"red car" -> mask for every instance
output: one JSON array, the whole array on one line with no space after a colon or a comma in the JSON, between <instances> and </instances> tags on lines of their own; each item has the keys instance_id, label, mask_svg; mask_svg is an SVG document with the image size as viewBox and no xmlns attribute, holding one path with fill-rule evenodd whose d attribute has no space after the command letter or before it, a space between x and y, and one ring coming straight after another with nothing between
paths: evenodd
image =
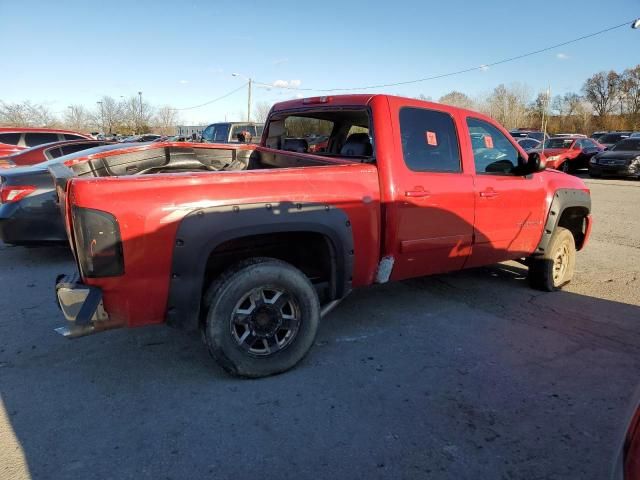
<instances>
[{"instance_id":1,"label":"red car","mask_svg":"<svg viewBox=\"0 0 640 480\"><path fill-rule=\"evenodd\" d=\"M527 155L506 130L486 115L450 106L387 95L347 95L290 100L273 106L260 145L154 143L123 151L105 152L79 164L51 166L69 238L80 276L59 278L56 288L58 301L68 324L57 331L71 337L117 328L165 323L188 330L201 330L211 355L230 373L257 378L282 372L296 365L313 345L320 318L338 304L353 288L525 258L532 287L545 290L557 290L572 279L577 253L588 241L591 224L589 191L581 179L545 169L538 154ZM327 151L312 154L304 150L305 138L331 123Z\"/></svg>"},{"instance_id":2,"label":"red car","mask_svg":"<svg viewBox=\"0 0 640 480\"><path fill-rule=\"evenodd\" d=\"M0 127L0 156L5 156L27 148L53 142L67 140L92 139L89 135L67 130L44 128L12 127Z\"/></svg>"},{"instance_id":3,"label":"red car","mask_svg":"<svg viewBox=\"0 0 640 480\"><path fill-rule=\"evenodd\" d=\"M42 162L87 149L110 143L109 142L94 140L66 140L44 144L19 151L5 157L0 157L0 168L6 168L33 165Z\"/></svg>"},{"instance_id":4,"label":"red car","mask_svg":"<svg viewBox=\"0 0 640 480\"><path fill-rule=\"evenodd\" d=\"M547 167L559 170L568 173L584 168L588 168L591 157L603 151L604 147L594 140L580 136L564 136L562 137L553 137L547 140L544 144L544 148L539 148L529 151L538 153L545 162Z\"/></svg>"}]
</instances>

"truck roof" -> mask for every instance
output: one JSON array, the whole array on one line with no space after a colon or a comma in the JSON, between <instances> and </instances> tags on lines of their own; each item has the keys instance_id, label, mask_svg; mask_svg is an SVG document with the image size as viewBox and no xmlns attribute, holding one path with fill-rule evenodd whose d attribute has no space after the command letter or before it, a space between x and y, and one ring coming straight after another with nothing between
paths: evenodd
<instances>
[{"instance_id":1,"label":"truck roof","mask_svg":"<svg viewBox=\"0 0 640 480\"><path fill-rule=\"evenodd\" d=\"M289 100L277 103L272 108L272 113L282 111L306 108L317 106L329 106L333 105L342 106L366 106L376 97L385 97L391 99L409 100L412 103L419 103L427 107L464 112L477 118L486 119L490 118L477 111L462 108L450 105L435 102L400 96L384 94L344 94L342 95L331 95L311 97Z\"/></svg>"}]
</instances>

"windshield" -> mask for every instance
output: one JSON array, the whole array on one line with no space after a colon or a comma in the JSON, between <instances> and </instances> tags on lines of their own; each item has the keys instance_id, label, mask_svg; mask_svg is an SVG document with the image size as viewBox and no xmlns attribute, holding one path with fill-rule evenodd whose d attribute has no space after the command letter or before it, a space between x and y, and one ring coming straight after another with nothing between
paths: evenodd
<instances>
[{"instance_id":1,"label":"windshield","mask_svg":"<svg viewBox=\"0 0 640 480\"><path fill-rule=\"evenodd\" d=\"M626 139L621 141L609 150L614 151L640 151L640 137L638 138Z\"/></svg>"},{"instance_id":2,"label":"windshield","mask_svg":"<svg viewBox=\"0 0 640 480\"><path fill-rule=\"evenodd\" d=\"M574 143L575 139L569 138L551 138L544 143L544 149L552 148L563 149L567 149L571 148L572 144Z\"/></svg>"},{"instance_id":3,"label":"windshield","mask_svg":"<svg viewBox=\"0 0 640 480\"><path fill-rule=\"evenodd\" d=\"M202 139L204 142L217 143L227 143L229 136L230 124L226 123L219 123L210 125L203 131L202 135Z\"/></svg>"}]
</instances>

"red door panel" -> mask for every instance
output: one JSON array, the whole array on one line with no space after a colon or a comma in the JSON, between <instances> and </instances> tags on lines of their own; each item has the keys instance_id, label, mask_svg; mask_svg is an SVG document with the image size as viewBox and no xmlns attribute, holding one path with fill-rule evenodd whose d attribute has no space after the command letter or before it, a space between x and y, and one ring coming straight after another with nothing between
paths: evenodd
<instances>
[{"instance_id":1,"label":"red door panel","mask_svg":"<svg viewBox=\"0 0 640 480\"><path fill-rule=\"evenodd\" d=\"M400 199L393 206L397 227L397 244L398 248L392 278L394 280L461 269L470 253L473 235L473 180L471 176L460 174L415 173L402 179L398 184L405 195L404 200ZM417 181L430 195L418 198L406 196L407 188L414 188Z\"/></svg>"},{"instance_id":2,"label":"red door panel","mask_svg":"<svg viewBox=\"0 0 640 480\"><path fill-rule=\"evenodd\" d=\"M393 188L384 197L386 229L383 255L392 255L395 260L391 278L393 280L457 270L462 268L471 251L473 235L474 202L473 177L465 171L459 140L455 114L445 106L432 104L425 108L424 102L416 102L390 97L389 104L394 142L392 148L394 155L393 168L387 170L382 166L382 176Z\"/></svg>"},{"instance_id":3,"label":"red door panel","mask_svg":"<svg viewBox=\"0 0 640 480\"><path fill-rule=\"evenodd\" d=\"M476 173L474 178L475 202L474 243L467 267L474 267L527 256L534 251L541 237L545 217L546 195L545 185L539 174L524 176L518 174L518 167L522 162L523 154L515 145L510 136L488 121L470 117L465 120L469 130L466 145L472 156Z\"/></svg>"}]
</instances>

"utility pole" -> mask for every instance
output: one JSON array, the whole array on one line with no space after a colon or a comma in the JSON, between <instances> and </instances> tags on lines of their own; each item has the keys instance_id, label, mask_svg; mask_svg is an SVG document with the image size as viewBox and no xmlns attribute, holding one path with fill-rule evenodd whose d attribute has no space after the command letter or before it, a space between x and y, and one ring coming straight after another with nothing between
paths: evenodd
<instances>
[{"instance_id":1,"label":"utility pole","mask_svg":"<svg viewBox=\"0 0 640 480\"><path fill-rule=\"evenodd\" d=\"M250 122L251 107L252 87L252 80L250 77L248 80L248 95L247 116L247 122Z\"/></svg>"},{"instance_id":2,"label":"utility pole","mask_svg":"<svg viewBox=\"0 0 640 480\"><path fill-rule=\"evenodd\" d=\"M248 94L247 115L247 122L250 122L251 115L251 111L252 89L252 85L253 81L251 78L239 73L232 73L231 75L234 77L240 77L245 78L248 82Z\"/></svg>"},{"instance_id":3,"label":"utility pole","mask_svg":"<svg viewBox=\"0 0 640 480\"><path fill-rule=\"evenodd\" d=\"M549 85L545 93L545 97L543 103L542 119L541 120L542 125L541 126L543 134L542 145L542 152L544 155L544 146L546 142L547 122L549 120L545 121L545 115L547 112L549 106L551 95L551 90Z\"/></svg>"},{"instance_id":4,"label":"utility pole","mask_svg":"<svg viewBox=\"0 0 640 480\"><path fill-rule=\"evenodd\" d=\"M100 105L101 119L101 129L103 134L105 133L104 116L103 106L103 102L101 101L95 102Z\"/></svg>"},{"instance_id":5,"label":"utility pole","mask_svg":"<svg viewBox=\"0 0 640 480\"><path fill-rule=\"evenodd\" d=\"M139 101L139 120L138 125L139 123L138 130L142 130L142 91L138 91ZM140 131L136 133L143 133Z\"/></svg>"}]
</instances>

